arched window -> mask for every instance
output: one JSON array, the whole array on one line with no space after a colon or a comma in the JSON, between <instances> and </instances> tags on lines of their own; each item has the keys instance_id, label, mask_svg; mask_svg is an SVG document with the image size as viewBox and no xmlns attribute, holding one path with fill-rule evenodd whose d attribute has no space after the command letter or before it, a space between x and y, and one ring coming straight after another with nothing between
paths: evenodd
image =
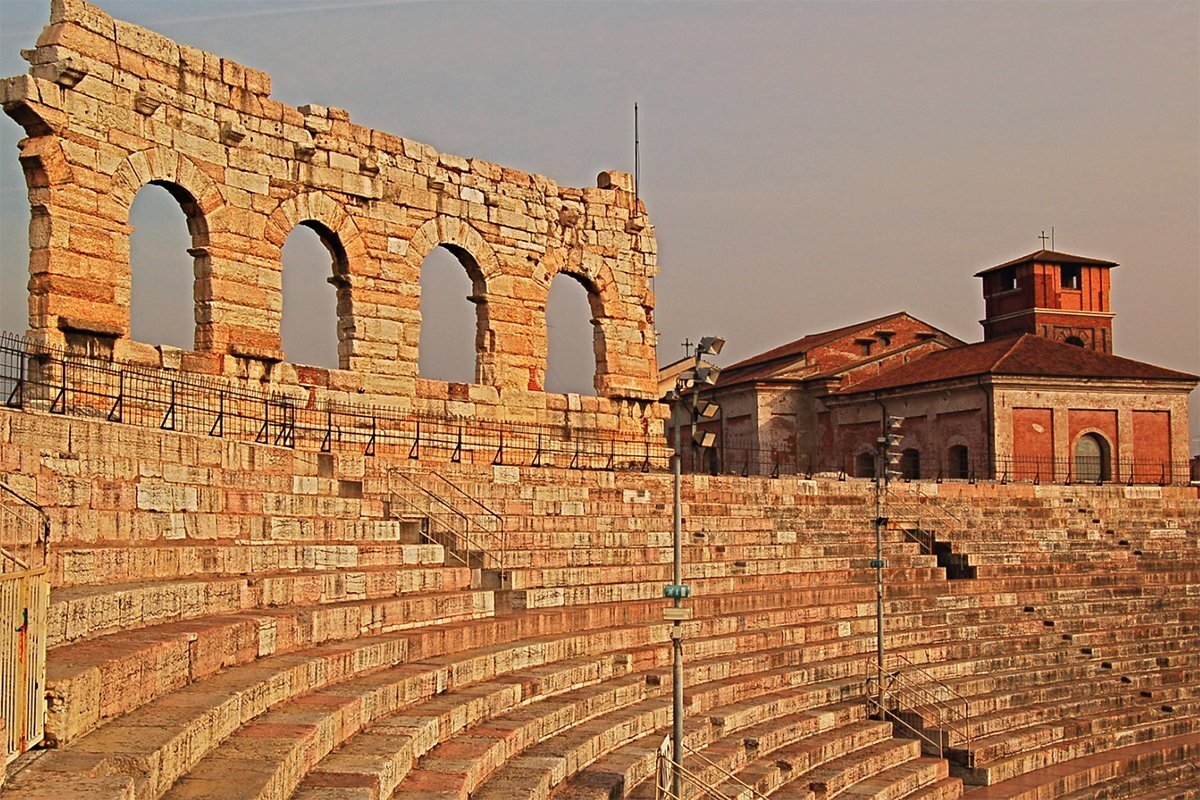
<instances>
[{"instance_id":1,"label":"arched window","mask_svg":"<svg viewBox=\"0 0 1200 800\"><path fill-rule=\"evenodd\" d=\"M346 338L338 319L349 316L348 301L344 285L347 272L346 255L336 235L319 222L308 221L300 223L288 236L282 250L282 302L281 340L286 358L290 362L330 368L345 368L348 364L348 353L342 353L339 344Z\"/></svg>"},{"instance_id":2,"label":"arched window","mask_svg":"<svg viewBox=\"0 0 1200 800\"><path fill-rule=\"evenodd\" d=\"M460 383L478 382L479 354L486 346L483 310L483 289L481 272L473 257L463 249L449 245L442 245L433 249L422 262L420 274L421 295L420 302L419 373L421 377Z\"/></svg>"},{"instance_id":3,"label":"arched window","mask_svg":"<svg viewBox=\"0 0 1200 800\"><path fill-rule=\"evenodd\" d=\"M1105 438L1097 433L1085 433L1077 439L1074 450L1074 461L1075 479L1084 482L1103 482L1111 479L1111 449Z\"/></svg>"},{"instance_id":4,"label":"arched window","mask_svg":"<svg viewBox=\"0 0 1200 800\"><path fill-rule=\"evenodd\" d=\"M861 478L873 478L875 474L874 454L868 451L860 452L855 458L854 465L854 476Z\"/></svg>"},{"instance_id":5,"label":"arched window","mask_svg":"<svg viewBox=\"0 0 1200 800\"><path fill-rule=\"evenodd\" d=\"M1083 339L1078 336L1072 335L1065 338L1064 342L1070 345L1076 346L1081 348L1085 346Z\"/></svg>"},{"instance_id":6,"label":"arched window","mask_svg":"<svg viewBox=\"0 0 1200 800\"><path fill-rule=\"evenodd\" d=\"M970 470L969 451L966 445L956 445L949 447L947 456L948 466L947 472L950 479L965 479L969 477Z\"/></svg>"},{"instance_id":7,"label":"arched window","mask_svg":"<svg viewBox=\"0 0 1200 800\"><path fill-rule=\"evenodd\" d=\"M594 395L597 366L603 357L601 332L595 323L599 302L596 292L581 279L569 273L560 273L552 279L546 307L547 342L547 363L544 389L548 392Z\"/></svg>"},{"instance_id":8,"label":"arched window","mask_svg":"<svg viewBox=\"0 0 1200 800\"><path fill-rule=\"evenodd\" d=\"M130 238L130 335L133 340L154 344L163 344L190 350L196 346L196 305L198 301L196 261L203 256L195 255L188 250L200 246L204 232L204 222L195 199L183 188L173 183L154 181L138 191L130 210L130 224L134 231Z\"/></svg>"},{"instance_id":9,"label":"arched window","mask_svg":"<svg viewBox=\"0 0 1200 800\"><path fill-rule=\"evenodd\" d=\"M919 479L921 477L920 460L920 452L915 448L909 448L902 451L899 465L901 477L907 480Z\"/></svg>"}]
</instances>

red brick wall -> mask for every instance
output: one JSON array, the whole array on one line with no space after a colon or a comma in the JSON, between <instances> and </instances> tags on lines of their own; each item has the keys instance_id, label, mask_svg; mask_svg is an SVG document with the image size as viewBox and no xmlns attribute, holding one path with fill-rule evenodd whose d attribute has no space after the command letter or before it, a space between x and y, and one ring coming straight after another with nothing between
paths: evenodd
<instances>
[{"instance_id":1,"label":"red brick wall","mask_svg":"<svg viewBox=\"0 0 1200 800\"><path fill-rule=\"evenodd\" d=\"M1151 470L1155 462L1170 462L1172 455L1171 446L1170 411L1141 411L1135 410L1132 414L1132 428L1134 468L1140 471L1144 468Z\"/></svg>"},{"instance_id":2,"label":"red brick wall","mask_svg":"<svg viewBox=\"0 0 1200 800\"><path fill-rule=\"evenodd\" d=\"M1013 457L1012 478L1018 480L1027 480L1038 478L1051 479L1053 475L1054 441L1052 410L1048 408L1014 408L1012 412L1012 427Z\"/></svg>"}]
</instances>

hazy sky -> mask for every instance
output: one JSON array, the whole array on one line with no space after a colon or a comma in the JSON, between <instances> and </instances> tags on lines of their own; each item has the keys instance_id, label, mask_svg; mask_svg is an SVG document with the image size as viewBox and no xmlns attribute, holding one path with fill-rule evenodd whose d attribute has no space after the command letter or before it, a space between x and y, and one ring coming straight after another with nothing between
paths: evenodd
<instances>
[{"instance_id":1,"label":"hazy sky","mask_svg":"<svg viewBox=\"0 0 1200 800\"><path fill-rule=\"evenodd\" d=\"M791 3L467 3L111 0L100 5L113 15L272 74L274 97L293 105L312 102L346 108L356 122L429 143L442 151L483 158L549 176L564 185L589 186L602 168L633 170L632 106L641 107L642 193L658 231L661 272L657 285L660 362L679 357L683 338L713 333L726 337L725 364L809 333L903 309L970 342L980 339L983 306L976 271L1039 248L1038 232L1055 228L1057 250L1120 261L1113 275L1116 353L1173 368L1200 370L1200 2ZM20 129L6 117L0 123L0 329L24 329L27 207L15 149ZM333 335L312 323L332 301L315 238L305 230L289 239L285 256L291 280L303 298L285 308L285 346L315 362ZM581 290L558 279L551 298L551 386L577 386L590 371L590 328ZM186 246L180 216L150 189L134 205L135 261ZM48 0L0 0L0 74L25 72L18 50L31 46L48 15ZM469 351L473 325L462 286L434 282L429 295L452 297L447 313L426 311L448 327L435 338L452 371L451 339ZM1192 431L1200 431L1200 398L1192 396ZM433 265L448 280L462 277L445 264ZM177 256L186 294L187 256Z\"/></svg>"}]
</instances>

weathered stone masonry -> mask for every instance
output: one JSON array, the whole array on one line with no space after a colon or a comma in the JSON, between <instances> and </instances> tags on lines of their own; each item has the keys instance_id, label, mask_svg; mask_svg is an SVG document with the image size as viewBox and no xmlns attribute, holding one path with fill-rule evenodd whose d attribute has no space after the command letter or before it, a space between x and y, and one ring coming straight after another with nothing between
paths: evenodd
<instances>
[{"instance_id":1,"label":"weathered stone masonry","mask_svg":"<svg viewBox=\"0 0 1200 800\"><path fill-rule=\"evenodd\" d=\"M657 270L654 231L626 173L601 172L595 188L562 188L554 181L487 162L437 152L431 146L353 124L345 110L312 105L295 108L270 99L270 76L113 18L81 0L52 0L50 23L26 57L32 69L0 83L2 107L27 131L20 153L30 197L30 334L37 342L98 352L112 358L279 384L323 387L331 397L367 395L413 411L537 422L581 424L602 430L657 431L654 299L648 282ZM129 209L138 190L151 183L167 187L187 215L195 267L195 351L181 353L130 340ZM315 229L333 255L341 370L325 370L287 364L280 343L282 244L297 224ZM472 280L478 314L476 383L466 386L418 378L419 270L425 255L441 244L457 256ZM551 279L560 272L576 277L588 291L595 327L596 398L544 394L546 339L545 310Z\"/></svg>"}]
</instances>

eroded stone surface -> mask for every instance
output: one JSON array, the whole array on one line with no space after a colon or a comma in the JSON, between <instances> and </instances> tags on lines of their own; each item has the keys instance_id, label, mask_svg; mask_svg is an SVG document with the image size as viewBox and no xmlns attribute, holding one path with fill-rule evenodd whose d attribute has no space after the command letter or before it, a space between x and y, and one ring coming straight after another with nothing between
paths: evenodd
<instances>
[{"instance_id":1,"label":"eroded stone surface","mask_svg":"<svg viewBox=\"0 0 1200 800\"><path fill-rule=\"evenodd\" d=\"M595 188L566 188L545 177L436 151L428 145L353 124L347 111L318 105L289 106L271 99L269 75L118 20L82 0L53 0L50 22L29 54L30 72L0 81L0 102L27 133L20 156L31 194L30 331L36 341L172 368L323 388L329 395L403 399L402 408L433 413L561 424L605 430L655 428L656 368L651 277L657 272L655 235L626 173L601 172ZM130 339L129 209L138 191L149 182L167 187L187 215L195 264L195 352L153 347ZM341 370L288 365L280 339L282 246L289 233L300 224L316 229L333 254ZM451 249L471 277L478 313L476 385L468 387L418 378L420 266L437 245ZM571 411L562 396L544 394L547 331L544 312L551 279L561 272L577 278L588 290L595 319L596 394Z\"/></svg>"}]
</instances>

